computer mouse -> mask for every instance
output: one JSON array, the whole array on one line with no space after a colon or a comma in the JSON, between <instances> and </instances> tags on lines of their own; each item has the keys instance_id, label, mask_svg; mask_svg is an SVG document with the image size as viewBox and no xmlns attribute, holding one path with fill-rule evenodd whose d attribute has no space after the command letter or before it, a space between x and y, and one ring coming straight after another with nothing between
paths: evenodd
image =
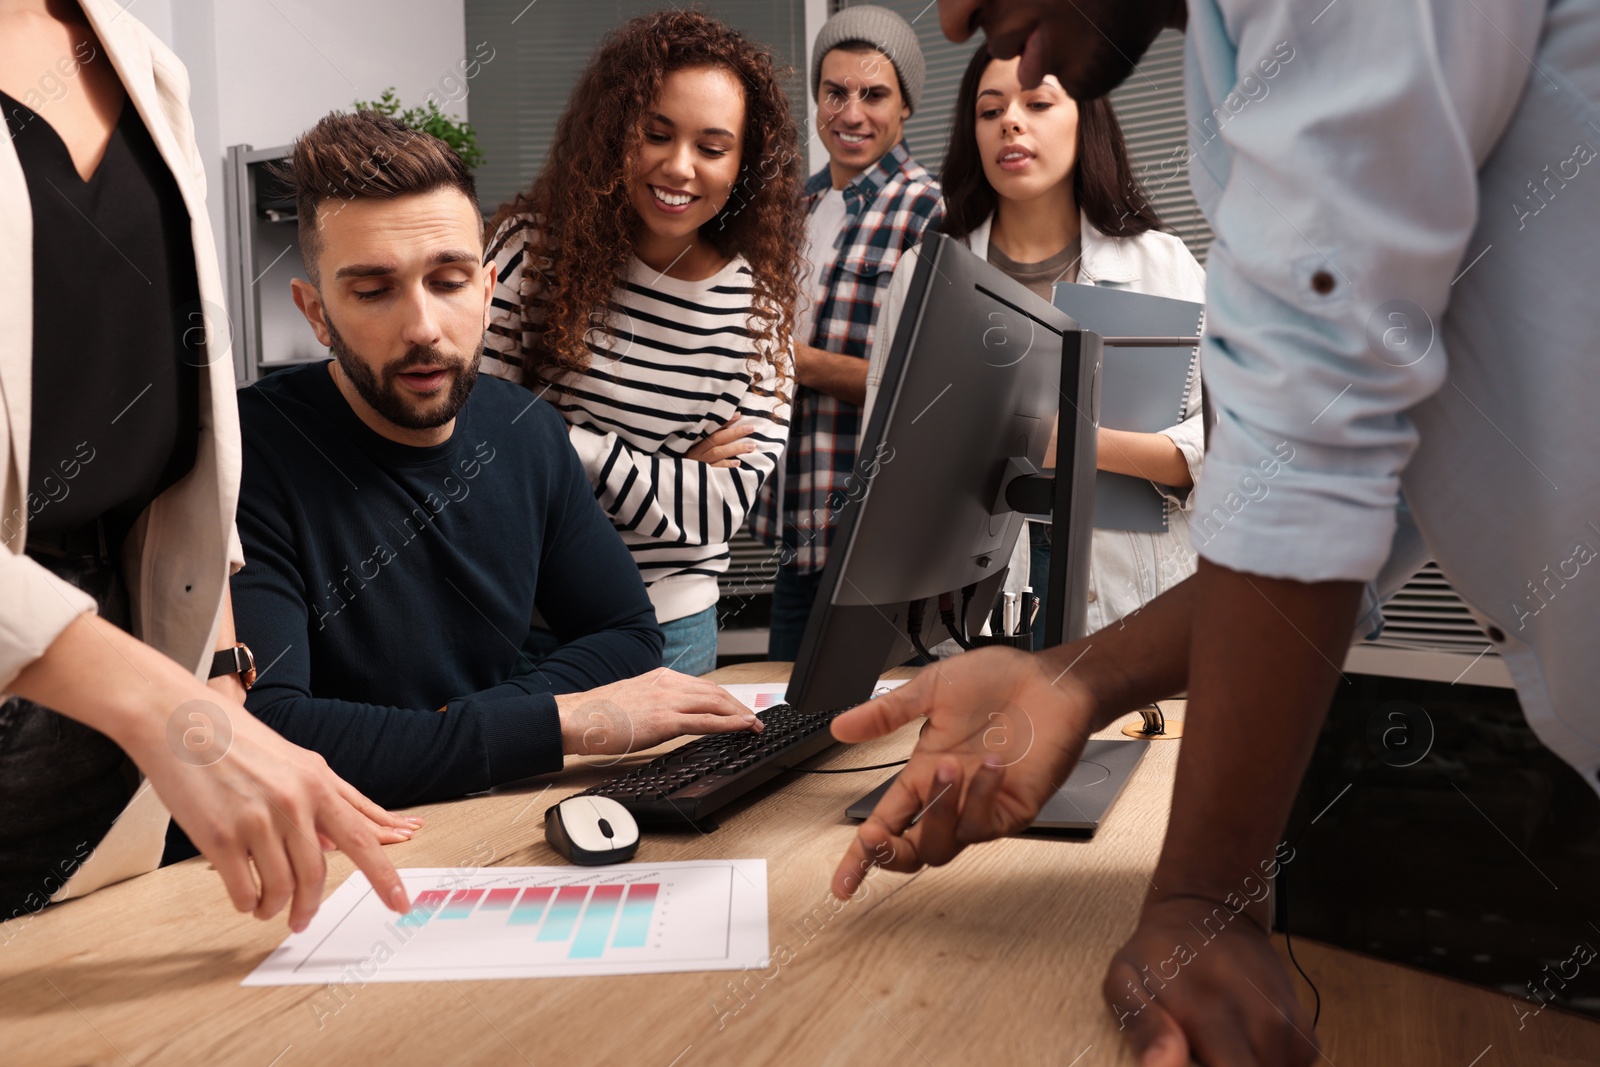
<instances>
[{"instance_id":1,"label":"computer mouse","mask_svg":"<svg viewBox=\"0 0 1600 1067\"><path fill-rule=\"evenodd\" d=\"M558 854L577 865L601 865L619 863L631 860L637 851L640 835L636 821L622 804L608 797L573 796L547 809L545 820L545 839Z\"/></svg>"}]
</instances>

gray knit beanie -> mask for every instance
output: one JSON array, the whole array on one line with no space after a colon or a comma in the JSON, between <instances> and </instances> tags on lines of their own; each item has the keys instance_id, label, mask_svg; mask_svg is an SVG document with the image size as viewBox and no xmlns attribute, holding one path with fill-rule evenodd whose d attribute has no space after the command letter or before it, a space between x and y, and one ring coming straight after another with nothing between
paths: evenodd
<instances>
[{"instance_id":1,"label":"gray knit beanie","mask_svg":"<svg viewBox=\"0 0 1600 1067\"><path fill-rule=\"evenodd\" d=\"M842 45L858 42L874 46L890 59L899 77L902 93L910 109L915 113L923 87L925 72L925 62L915 31L899 14L879 6L863 5L846 8L829 18L820 31L815 43L811 69L811 86L814 99L818 97L823 59L828 52Z\"/></svg>"}]
</instances>

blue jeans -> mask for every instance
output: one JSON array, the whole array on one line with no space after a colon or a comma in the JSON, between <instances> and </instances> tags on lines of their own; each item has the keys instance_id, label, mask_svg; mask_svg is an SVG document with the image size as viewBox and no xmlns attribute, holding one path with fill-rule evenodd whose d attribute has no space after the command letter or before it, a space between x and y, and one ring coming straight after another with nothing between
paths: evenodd
<instances>
[{"instance_id":1,"label":"blue jeans","mask_svg":"<svg viewBox=\"0 0 1600 1067\"><path fill-rule=\"evenodd\" d=\"M663 665L672 670L695 676L702 675L716 669L718 631L716 607L712 606L698 613L660 624L666 640L663 652Z\"/></svg>"},{"instance_id":2,"label":"blue jeans","mask_svg":"<svg viewBox=\"0 0 1600 1067\"><path fill-rule=\"evenodd\" d=\"M822 580L822 572L800 573L789 567L780 567L775 579L770 618L768 660L791 662L795 660Z\"/></svg>"}]
</instances>

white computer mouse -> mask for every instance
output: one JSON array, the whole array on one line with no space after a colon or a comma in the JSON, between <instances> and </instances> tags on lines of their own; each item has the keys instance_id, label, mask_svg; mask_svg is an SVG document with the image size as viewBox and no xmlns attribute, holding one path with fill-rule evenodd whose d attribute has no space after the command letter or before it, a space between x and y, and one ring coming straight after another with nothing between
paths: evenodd
<instances>
[{"instance_id":1,"label":"white computer mouse","mask_svg":"<svg viewBox=\"0 0 1600 1067\"><path fill-rule=\"evenodd\" d=\"M608 797L573 796L547 809L545 820L545 839L557 853L577 865L602 865L626 862L635 856L640 838L637 824L630 812L619 802Z\"/></svg>"}]
</instances>

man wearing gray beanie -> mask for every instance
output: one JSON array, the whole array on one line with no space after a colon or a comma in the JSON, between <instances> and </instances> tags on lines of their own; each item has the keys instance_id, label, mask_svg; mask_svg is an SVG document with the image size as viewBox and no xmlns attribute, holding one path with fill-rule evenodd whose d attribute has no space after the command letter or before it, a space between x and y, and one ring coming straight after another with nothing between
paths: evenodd
<instances>
[{"instance_id":1,"label":"man wearing gray beanie","mask_svg":"<svg viewBox=\"0 0 1600 1067\"><path fill-rule=\"evenodd\" d=\"M910 156L902 128L922 98L925 63L915 32L901 16L876 5L843 9L824 24L815 42L809 80L817 103L816 132L830 159L807 183L804 202L808 217L808 255L794 335L798 383L784 465L779 478L769 478L752 517L752 533L780 552L770 623L769 659L795 660L826 561L839 501L855 484L851 476L862 426L868 361L880 306L896 263L941 216L939 184Z\"/></svg>"}]
</instances>

